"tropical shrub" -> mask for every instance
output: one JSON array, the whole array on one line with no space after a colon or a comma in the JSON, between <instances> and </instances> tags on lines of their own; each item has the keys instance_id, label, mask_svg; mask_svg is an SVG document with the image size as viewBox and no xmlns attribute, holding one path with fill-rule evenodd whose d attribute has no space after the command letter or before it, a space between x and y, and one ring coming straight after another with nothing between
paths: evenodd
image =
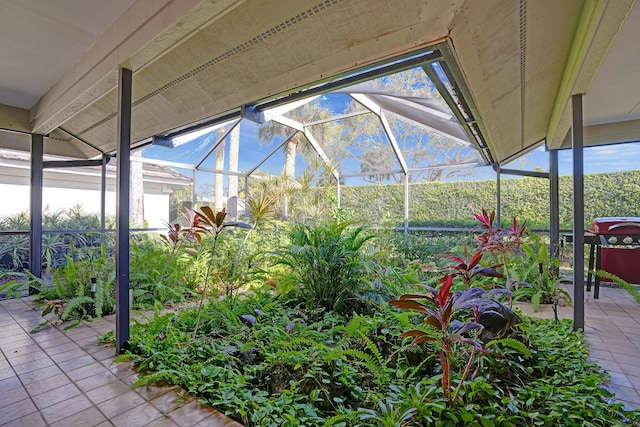
<instances>
[{"instance_id":1,"label":"tropical shrub","mask_svg":"<svg viewBox=\"0 0 640 427\"><path fill-rule=\"evenodd\" d=\"M276 253L275 263L285 267L279 281L281 290L289 291L294 300L302 303L309 309L321 308L341 312L349 311L353 309L365 310L368 302L378 302L389 299L389 291L394 290L391 281L377 279L390 278L389 270L384 270L374 259L372 253L367 252L365 244L375 237L366 233L365 227L356 223L327 220L316 225L294 224L289 233L290 245L280 248Z\"/></svg>"}]
</instances>

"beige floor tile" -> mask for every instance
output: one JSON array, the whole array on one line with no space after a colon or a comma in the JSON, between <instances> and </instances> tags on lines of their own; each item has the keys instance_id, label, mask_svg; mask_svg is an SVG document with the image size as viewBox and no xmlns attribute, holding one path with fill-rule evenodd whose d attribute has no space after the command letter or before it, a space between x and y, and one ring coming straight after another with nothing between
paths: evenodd
<instances>
[{"instance_id":1,"label":"beige floor tile","mask_svg":"<svg viewBox=\"0 0 640 427\"><path fill-rule=\"evenodd\" d=\"M156 419L164 416L159 411L148 403L143 403L121 414L111 418L110 421L117 427L125 427L144 426Z\"/></svg>"},{"instance_id":2,"label":"beige floor tile","mask_svg":"<svg viewBox=\"0 0 640 427\"><path fill-rule=\"evenodd\" d=\"M620 386L627 387L632 387L632 385L629 379L625 374L617 372L611 372L609 373L610 377L610 383L613 384Z\"/></svg>"},{"instance_id":3,"label":"beige floor tile","mask_svg":"<svg viewBox=\"0 0 640 427\"><path fill-rule=\"evenodd\" d=\"M163 415L159 418L158 418L145 426L146 427L177 427L179 426L170 419L170 418L165 415Z\"/></svg>"},{"instance_id":4,"label":"beige floor tile","mask_svg":"<svg viewBox=\"0 0 640 427\"><path fill-rule=\"evenodd\" d=\"M1 380L0 381L0 395L4 395L8 393L17 388L21 388L22 384L17 376L11 376L11 377Z\"/></svg>"},{"instance_id":5,"label":"beige floor tile","mask_svg":"<svg viewBox=\"0 0 640 427\"><path fill-rule=\"evenodd\" d=\"M66 338L63 332L60 331L53 327L47 327L36 333L31 334L31 338L35 341L39 343L55 340L61 338Z\"/></svg>"},{"instance_id":6,"label":"beige floor tile","mask_svg":"<svg viewBox=\"0 0 640 427\"><path fill-rule=\"evenodd\" d=\"M68 344L72 343L72 341L63 335L50 340L39 342L40 347L44 349L47 349L59 346L64 344Z\"/></svg>"},{"instance_id":7,"label":"beige floor tile","mask_svg":"<svg viewBox=\"0 0 640 427\"><path fill-rule=\"evenodd\" d=\"M0 399L0 411L4 411L4 407L5 408L13 404L22 400L29 399L29 396L26 390L22 387L17 387L19 388L15 388L9 392L3 393Z\"/></svg>"},{"instance_id":8,"label":"beige floor tile","mask_svg":"<svg viewBox=\"0 0 640 427\"><path fill-rule=\"evenodd\" d=\"M50 356L56 363L60 363L81 357L87 354L81 349L77 347L69 351L53 355Z\"/></svg>"},{"instance_id":9,"label":"beige floor tile","mask_svg":"<svg viewBox=\"0 0 640 427\"><path fill-rule=\"evenodd\" d=\"M90 355L84 353L82 356L72 359L67 360L63 362L58 362L58 365L63 371L76 370L84 366L86 366L96 362Z\"/></svg>"},{"instance_id":10,"label":"beige floor tile","mask_svg":"<svg viewBox=\"0 0 640 427\"><path fill-rule=\"evenodd\" d=\"M90 327L86 326L77 326L66 331L65 334L67 337L75 341L78 337L79 338L85 337L91 335L95 335L95 333Z\"/></svg>"},{"instance_id":11,"label":"beige floor tile","mask_svg":"<svg viewBox=\"0 0 640 427\"><path fill-rule=\"evenodd\" d=\"M603 360L616 361L613 354L606 350L589 349L591 350L589 351L591 359L599 360Z\"/></svg>"},{"instance_id":12,"label":"beige floor tile","mask_svg":"<svg viewBox=\"0 0 640 427\"><path fill-rule=\"evenodd\" d=\"M640 376L628 375L626 376L631 385L631 386L640 391Z\"/></svg>"},{"instance_id":13,"label":"beige floor tile","mask_svg":"<svg viewBox=\"0 0 640 427\"><path fill-rule=\"evenodd\" d=\"M51 427L93 427L107 421L105 417L98 409L93 406L90 407L70 416L51 424Z\"/></svg>"},{"instance_id":14,"label":"beige floor tile","mask_svg":"<svg viewBox=\"0 0 640 427\"><path fill-rule=\"evenodd\" d=\"M615 393L617 398L624 401L629 402L636 404L640 404L640 396L636 390L630 387L626 387L615 384L610 384L607 388L614 393Z\"/></svg>"},{"instance_id":15,"label":"beige floor tile","mask_svg":"<svg viewBox=\"0 0 640 427\"><path fill-rule=\"evenodd\" d=\"M25 385L32 383L36 381L40 381L53 376L63 373L57 366L53 365L23 374L19 375L21 381Z\"/></svg>"},{"instance_id":16,"label":"beige floor tile","mask_svg":"<svg viewBox=\"0 0 640 427\"><path fill-rule=\"evenodd\" d=\"M5 424L2 424L2 427L44 427L48 425L44 420L39 412L34 412L29 414Z\"/></svg>"},{"instance_id":17,"label":"beige floor tile","mask_svg":"<svg viewBox=\"0 0 640 427\"><path fill-rule=\"evenodd\" d=\"M81 392L74 384L70 383L58 388L47 392L32 396L32 398L38 408L41 409L54 405L58 403L72 398L81 394Z\"/></svg>"},{"instance_id":18,"label":"beige floor tile","mask_svg":"<svg viewBox=\"0 0 640 427\"><path fill-rule=\"evenodd\" d=\"M165 414L167 414L193 400L195 398L181 389L168 392L150 401L150 403L160 411Z\"/></svg>"},{"instance_id":19,"label":"beige floor tile","mask_svg":"<svg viewBox=\"0 0 640 427\"><path fill-rule=\"evenodd\" d=\"M208 406L196 400L194 400L172 411L167 414L175 423L182 427L189 427L202 420L210 416L215 410Z\"/></svg>"},{"instance_id":20,"label":"beige floor tile","mask_svg":"<svg viewBox=\"0 0 640 427\"><path fill-rule=\"evenodd\" d=\"M619 363L620 367L622 368L622 372L626 374L626 375L630 375L638 377L640 377L640 366L636 362L635 364L621 363Z\"/></svg>"},{"instance_id":21,"label":"beige floor tile","mask_svg":"<svg viewBox=\"0 0 640 427\"><path fill-rule=\"evenodd\" d=\"M48 407L41 410L41 413L46 421L50 424L60 421L88 408L92 407L92 404L86 396L80 394L71 398Z\"/></svg>"},{"instance_id":22,"label":"beige floor tile","mask_svg":"<svg viewBox=\"0 0 640 427\"><path fill-rule=\"evenodd\" d=\"M115 397L126 393L132 390L131 389L130 386L126 384L121 381L114 381L107 384L89 391L86 394L89 399L95 404L100 403Z\"/></svg>"},{"instance_id":23,"label":"beige floor tile","mask_svg":"<svg viewBox=\"0 0 640 427\"><path fill-rule=\"evenodd\" d=\"M243 425L229 418L225 415L215 410L211 415L205 418L192 426L195 427L241 427Z\"/></svg>"},{"instance_id":24,"label":"beige floor tile","mask_svg":"<svg viewBox=\"0 0 640 427\"><path fill-rule=\"evenodd\" d=\"M144 403L145 403L144 399L136 393L132 391L131 391L108 400L97 405L100 410L110 419L135 407Z\"/></svg>"},{"instance_id":25,"label":"beige floor tile","mask_svg":"<svg viewBox=\"0 0 640 427\"><path fill-rule=\"evenodd\" d=\"M105 371L106 369L104 366L94 360L93 363L83 366L77 369L66 371L66 373L72 381L78 381L83 379Z\"/></svg>"},{"instance_id":26,"label":"beige floor tile","mask_svg":"<svg viewBox=\"0 0 640 427\"><path fill-rule=\"evenodd\" d=\"M101 362L107 369L119 378L126 378L137 373L133 370L133 364L129 362L117 362L115 363L111 361L106 360Z\"/></svg>"},{"instance_id":27,"label":"beige floor tile","mask_svg":"<svg viewBox=\"0 0 640 427\"><path fill-rule=\"evenodd\" d=\"M18 363L23 363L29 360L36 360L34 359L30 359L29 357L31 353L41 352L40 348L37 344L32 341L29 345L19 347L11 349L5 349L4 345L2 347L8 361Z\"/></svg>"},{"instance_id":28,"label":"beige floor tile","mask_svg":"<svg viewBox=\"0 0 640 427\"><path fill-rule=\"evenodd\" d=\"M111 382L119 380L118 378L106 369L96 374L78 381L77 380L76 384L83 392L87 392L91 390L105 385Z\"/></svg>"},{"instance_id":29,"label":"beige floor tile","mask_svg":"<svg viewBox=\"0 0 640 427\"><path fill-rule=\"evenodd\" d=\"M98 351L93 351L89 350L88 353L95 359L99 361L107 360L109 361L111 360L116 356L114 348L104 348L96 347L100 350Z\"/></svg>"},{"instance_id":30,"label":"beige floor tile","mask_svg":"<svg viewBox=\"0 0 640 427\"><path fill-rule=\"evenodd\" d=\"M40 350L37 346L31 348L25 353L18 355L13 355L7 359L7 363L11 363L12 365L16 365L34 361L42 359L49 358L48 354L44 350Z\"/></svg>"},{"instance_id":31,"label":"beige floor tile","mask_svg":"<svg viewBox=\"0 0 640 427\"><path fill-rule=\"evenodd\" d=\"M169 392L173 392L174 393L183 391L179 387L175 386L154 384L154 385L143 386L133 389L144 398L148 401L150 401L160 396Z\"/></svg>"},{"instance_id":32,"label":"beige floor tile","mask_svg":"<svg viewBox=\"0 0 640 427\"><path fill-rule=\"evenodd\" d=\"M44 393L70 383L69 378L64 374L60 374L29 384L25 385L27 392L32 396Z\"/></svg>"},{"instance_id":33,"label":"beige floor tile","mask_svg":"<svg viewBox=\"0 0 640 427\"><path fill-rule=\"evenodd\" d=\"M33 361L29 361L25 363L17 364L12 364L14 371L19 375L34 371L54 365L54 361L47 357L47 358L35 360Z\"/></svg>"},{"instance_id":34,"label":"beige floor tile","mask_svg":"<svg viewBox=\"0 0 640 427\"><path fill-rule=\"evenodd\" d=\"M23 332L12 336L5 337L2 341L2 346L4 353L8 355L13 352L13 350L30 345L35 345L35 343L27 333Z\"/></svg>"},{"instance_id":35,"label":"beige floor tile","mask_svg":"<svg viewBox=\"0 0 640 427\"><path fill-rule=\"evenodd\" d=\"M13 369L9 366L8 367L0 369L0 380L2 380L10 378L15 376L16 374Z\"/></svg>"},{"instance_id":36,"label":"beige floor tile","mask_svg":"<svg viewBox=\"0 0 640 427\"><path fill-rule=\"evenodd\" d=\"M632 355L621 353L620 353L618 348L613 348L612 351L613 351L613 355L616 361L620 363L629 364L637 364L640 359L639 355Z\"/></svg>"},{"instance_id":37,"label":"beige floor tile","mask_svg":"<svg viewBox=\"0 0 640 427\"><path fill-rule=\"evenodd\" d=\"M52 347L47 349L47 353L51 356L58 354L67 352L78 348L77 344L70 342L71 343L67 343Z\"/></svg>"},{"instance_id":38,"label":"beige floor tile","mask_svg":"<svg viewBox=\"0 0 640 427\"><path fill-rule=\"evenodd\" d=\"M4 407L0 411L0 425L10 422L28 415L37 411L36 407L30 399L23 399Z\"/></svg>"}]
</instances>

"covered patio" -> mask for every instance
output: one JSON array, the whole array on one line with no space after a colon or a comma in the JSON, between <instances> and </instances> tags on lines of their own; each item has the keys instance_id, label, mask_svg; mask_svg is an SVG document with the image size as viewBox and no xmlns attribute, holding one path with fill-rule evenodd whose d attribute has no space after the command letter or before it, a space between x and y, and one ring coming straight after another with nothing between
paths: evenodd
<instances>
[{"instance_id":1,"label":"covered patio","mask_svg":"<svg viewBox=\"0 0 640 427\"><path fill-rule=\"evenodd\" d=\"M405 1L399 3L359 0L290 1L120 0L108 4L96 0L61 7L46 1L7 1L0 10L0 54L7 69L0 74L0 147L31 152L31 273L41 276L42 198L43 169L88 165L104 167L111 158L117 163L116 295L117 313L104 328L115 328L117 353L129 340L130 150L154 144L167 144L193 131L224 125L230 130L241 120L262 123L274 121L304 134L319 156L331 164L312 128L317 122L296 121L286 114L313 97L339 93L353 97L380 121L398 165L391 172L401 174L407 187L411 172L390 131L386 115L399 115L472 146L478 153L478 162L495 168L497 178L504 174L539 176L549 179L551 254L556 253L560 236L558 221L558 149L573 149L574 210L573 308L567 313L577 329L584 329L592 348L592 357L612 373L612 388L629 407L639 406L640 373L629 356L638 349L638 307L621 290L607 289L600 300L590 299L584 287L584 244L583 147L640 140L640 88L637 84L640 61L634 47L640 35L640 6L633 0L507 1L503 0ZM73 391L73 406L107 423L118 419L91 396L91 389L60 360L50 342L58 340L96 367L90 376L103 375L127 386L124 375L109 368L113 350L80 349L96 337L92 325L63 332L56 329L31 336L26 333L40 317L22 302L9 301L1 303L2 392L23 397L11 403L4 422L18 422L24 416L48 424L64 421L51 406L39 406L37 396L47 392L30 385L50 365ZM418 67L423 70L444 100L446 111L436 108L425 99L412 99L366 88L366 82ZM549 172L517 171L503 166L542 144L549 151ZM156 416L147 421L192 425L165 414L139 391L134 392L139 405L128 410ZM165 165L197 169L217 147L217 139L197 166L165 161ZM68 163L46 164L43 154L64 155ZM339 184L342 171L333 169L334 178ZM240 174L231 170L208 170L215 173ZM202 417L211 420L217 414L205 411Z\"/></svg>"},{"instance_id":2,"label":"covered patio","mask_svg":"<svg viewBox=\"0 0 640 427\"><path fill-rule=\"evenodd\" d=\"M113 315L66 330L61 326L50 325L35 334L29 332L42 323L42 318L29 299L0 301L0 394L4 397L0 401L0 425L5 426L147 426L151 427L168 426L235 426L239 424L212 408L200 403L177 386L143 386L132 390L131 384L139 378L128 362L113 362L115 348L112 344L100 345L97 340L98 335L113 330L115 320ZM585 303L585 336L590 349L590 359L596 362L611 375L608 387L628 409L640 409L640 368L637 364L637 354L640 349L640 308L623 289L605 288L599 300L594 300L589 293ZM530 305L520 304L519 308L535 317L553 317L551 307L546 305L540 313L532 313ZM572 318L572 312L570 307L561 307L560 318ZM571 286L565 285L571 293Z\"/></svg>"}]
</instances>

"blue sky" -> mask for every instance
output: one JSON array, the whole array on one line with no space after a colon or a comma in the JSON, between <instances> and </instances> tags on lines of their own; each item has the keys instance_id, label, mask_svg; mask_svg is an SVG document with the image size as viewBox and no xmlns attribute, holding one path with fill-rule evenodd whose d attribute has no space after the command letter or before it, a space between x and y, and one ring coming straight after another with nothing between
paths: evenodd
<instances>
[{"instance_id":1,"label":"blue sky","mask_svg":"<svg viewBox=\"0 0 640 427\"><path fill-rule=\"evenodd\" d=\"M637 169L640 155L640 142L587 148L584 153L584 170L586 174ZM333 159L333 163L341 163L343 175L361 171L360 155L364 147L371 147L370 141L377 141L381 149L377 149L374 154L369 156L375 170L388 169L400 169L396 161L390 165L380 159L396 159L389 144L378 138L385 133L381 129L369 128L369 134L362 134L354 141L348 142L345 150L337 151L338 158ZM240 125L240 149L239 170L244 171L252 169L284 140L283 136L274 137L270 143L258 138L259 125L244 119ZM144 157L194 164L200 161L206 154L216 136L216 130L210 134L201 136L192 141L172 149L154 146L145 149ZM415 158L416 164L412 164L417 145L429 143L431 137L425 137L426 132L422 127L414 126L404 135L413 135L403 140L405 147L400 147L410 168L446 163L446 159L431 160ZM510 169L548 171L548 153L541 147L503 166ZM425 96L439 97L432 86L421 68L401 72L407 75L402 82L413 82L417 87L398 89L397 84L395 91L409 90L409 94L418 93ZM346 94L329 94L316 98L311 102L320 104L321 108L329 109L334 116L347 112L353 100ZM279 176L284 164L284 150L280 149L257 170ZM559 175L572 175L572 154L570 150L562 150L559 154ZM471 176L448 179L495 179L495 172L489 167L475 168ZM214 175L210 173L198 174L198 189L202 186L211 188ZM305 168L304 160L300 154L296 160L296 174L301 173ZM211 154L201 166L208 168L215 168L215 154ZM391 115L391 126L395 135L400 135L395 126L402 129L402 123L395 123ZM349 178L346 185L356 185L364 182L362 178ZM423 74L424 80L415 79L416 74ZM225 155L225 169L228 169L228 155ZM178 170L189 176L193 175L190 171ZM346 123L352 119L344 118L341 123ZM378 83L385 84L383 76ZM326 151L331 155L331 146ZM344 133L336 138L344 138ZM402 138L398 137L400 146Z\"/></svg>"},{"instance_id":2,"label":"blue sky","mask_svg":"<svg viewBox=\"0 0 640 427\"><path fill-rule=\"evenodd\" d=\"M584 153L584 172L587 174L631 170L640 168L640 143L619 144L585 148ZM532 170L539 167L546 171L548 168L548 153L543 148L539 148L524 156L524 160L519 159L503 167ZM558 157L559 161L559 173L562 175L568 175L572 174L573 163L571 150L561 150Z\"/></svg>"}]
</instances>

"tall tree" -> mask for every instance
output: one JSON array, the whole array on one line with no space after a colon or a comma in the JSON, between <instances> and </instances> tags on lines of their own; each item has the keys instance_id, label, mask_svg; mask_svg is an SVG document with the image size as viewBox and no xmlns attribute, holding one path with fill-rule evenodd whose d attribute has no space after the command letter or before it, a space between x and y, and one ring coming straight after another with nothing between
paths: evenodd
<instances>
[{"instance_id":1,"label":"tall tree","mask_svg":"<svg viewBox=\"0 0 640 427\"><path fill-rule=\"evenodd\" d=\"M214 205L216 211L220 211L224 206L224 174L220 173L215 173L214 194ZM216 157L215 166L215 170L224 170L225 141L222 141L216 149L215 152ZM222 127L217 130L216 137L216 141L223 137L225 131L225 127Z\"/></svg>"},{"instance_id":2,"label":"tall tree","mask_svg":"<svg viewBox=\"0 0 640 427\"><path fill-rule=\"evenodd\" d=\"M391 129L409 168L424 167L451 167L451 169L435 169L411 173L410 181L437 181L448 177L468 175L469 170L464 168L456 168L455 165L479 160L480 156L474 148L461 144L392 114L388 114ZM372 172L365 179L374 182L379 182L391 179L399 183L402 179L402 174L374 173L399 169L399 165L391 148L383 128L377 116L370 114L351 118L346 121L343 137L348 149L342 148L341 156L353 158L359 165L359 172ZM421 69L413 69L367 82L369 88L383 92L400 95L406 97L427 98L445 107L445 102ZM347 111L352 111L363 107L354 99Z\"/></svg>"},{"instance_id":3,"label":"tall tree","mask_svg":"<svg viewBox=\"0 0 640 427\"><path fill-rule=\"evenodd\" d=\"M290 140L284 148L285 158L285 163L282 171L284 176L290 179L295 178L296 166L296 157L299 152L306 157L311 156L314 151L303 132L297 132ZM327 107L322 104L322 100L320 97L285 114L289 118L303 124L313 123L313 122L331 117L331 112ZM283 138L296 131L295 130L275 122L271 121L264 124L259 128L258 133L259 139L270 143L276 138ZM323 132L318 133L314 132L314 136L321 142L324 138Z\"/></svg>"},{"instance_id":4,"label":"tall tree","mask_svg":"<svg viewBox=\"0 0 640 427\"><path fill-rule=\"evenodd\" d=\"M238 172L239 149L240 139L240 125L238 124L232 131L230 135L229 150L229 172ZM238 213L238 175L228 175L228 205L231 203L234 206L228 206L228 212L235 217Z\"/></svg>"}]
</instances>

